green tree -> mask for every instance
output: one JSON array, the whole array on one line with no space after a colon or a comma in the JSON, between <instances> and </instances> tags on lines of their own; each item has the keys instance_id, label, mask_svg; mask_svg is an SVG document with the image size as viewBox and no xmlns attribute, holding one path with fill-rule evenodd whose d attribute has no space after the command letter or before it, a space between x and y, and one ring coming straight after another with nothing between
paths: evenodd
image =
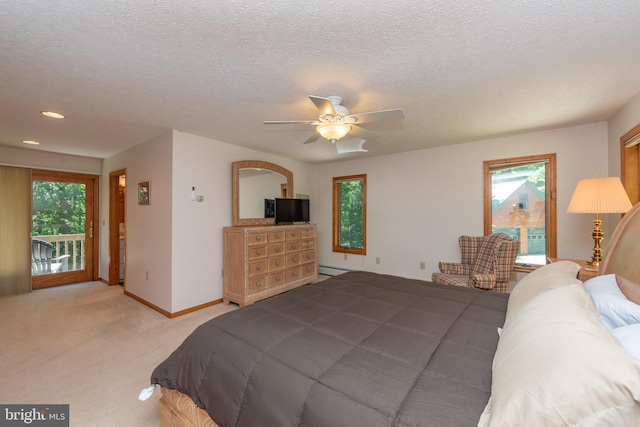
<instances>
[{"instance_id":1,"label":"green tree","mask_svg":"<svg viewBox=\"0 0 640 427\"><path fill-rule=\"evenodd\" d=\"M364 205L363 194L363 182L360 180L342 182L340 186L340 246L348 248L364 248L364 235L363 212Z\"/></svg>"},{"instance_id":2,"label":"green tree","mask_svg":"<svg viewBox=\"0 0 640 427\"><path fill-rule=\"evenodd\" d=\"M48 181L33 181L32 233L34 236L47 235L81 234L85 232L86 218L85 214L86 194L86 186L83 184Z\"/></svg>"}]
</instances>

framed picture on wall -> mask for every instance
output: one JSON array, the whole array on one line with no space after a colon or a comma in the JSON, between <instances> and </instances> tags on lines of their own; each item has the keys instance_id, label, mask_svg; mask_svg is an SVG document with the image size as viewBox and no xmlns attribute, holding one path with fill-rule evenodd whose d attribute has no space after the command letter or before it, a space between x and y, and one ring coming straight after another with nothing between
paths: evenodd
<instances>
[{"instance_id":1,"label":"framed picture on wall","mask_svg":"<svg viewBox=\"0 0 640 427\"><path fill-rule=\"evenodd\" d=\"M147 182L142 182L138 184L138 204L141 205L149 205L150 203L150 181L145 181Z\"/></svg>"}]
</instances>

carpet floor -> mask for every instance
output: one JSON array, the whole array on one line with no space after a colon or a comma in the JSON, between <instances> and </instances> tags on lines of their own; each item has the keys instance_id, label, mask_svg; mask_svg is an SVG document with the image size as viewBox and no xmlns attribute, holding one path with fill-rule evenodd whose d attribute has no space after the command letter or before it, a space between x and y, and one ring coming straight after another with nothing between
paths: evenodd
<instances>
[{"instance_id":1,"label":"carpet floor","mask_svg":"<svg viewBox=\"0 0 640 427\"><path fill-rule=\"evenodd\" d=\"M150 384L150 375L155 366L165 359L198 325L238 306L220 304L172 319L166 317L123 294L123 288L119 286L110 287L100 281L35 290L31 293L0 298L0 370L2 377L0 384L0 404L70 404L70 427L140 427L160 425L159 388L147 402L138 400L139 392Z\"/></svg>"}]
</instances>

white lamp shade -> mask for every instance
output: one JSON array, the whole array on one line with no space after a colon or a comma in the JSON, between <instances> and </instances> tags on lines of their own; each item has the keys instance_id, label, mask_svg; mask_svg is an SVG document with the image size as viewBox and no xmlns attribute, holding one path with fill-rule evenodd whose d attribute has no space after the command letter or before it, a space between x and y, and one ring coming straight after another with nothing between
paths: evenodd
<instances>
[{"instance_id":1,"label":"white lamp shade","mask_svg":"<svg viewBox=\"0 0 640 427\"><path fill-rule=\"evenodd\" d=\"M339 140L347 134L351 130L351 126L346 124L336 123L326 123L318 126L317 130L324 138L333 142Z\"/></svg>"},{"instance_id":2,"label":"white lamp shade","mask_svg":"<svg viewBox=\"0 0 640 427\"><path fill-rule=\"evenodd\" d=\"M616 177L595 177L597 178L579 180L567 209L567 213L625 213L631 209L632 205L628 196L621 182L620 178Z\"/></svg>"}]
</instances>

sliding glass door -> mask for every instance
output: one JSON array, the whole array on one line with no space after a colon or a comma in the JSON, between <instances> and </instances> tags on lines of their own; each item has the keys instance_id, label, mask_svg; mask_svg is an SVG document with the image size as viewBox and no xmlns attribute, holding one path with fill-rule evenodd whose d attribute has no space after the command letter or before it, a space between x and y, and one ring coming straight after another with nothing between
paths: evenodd
<instances>
[{"instance_id":1,"label":"sliding glass door","mask_svg":"<svg viewBox=\"0 0 640 427\"><path fill-rule=\"evenodd\" d=\"M97 177L90 175L34 170L32 176L32 289L70 283L94 280L95 262L94 258L97 227L95 223Z\"/></svg>"}]
</instances>

